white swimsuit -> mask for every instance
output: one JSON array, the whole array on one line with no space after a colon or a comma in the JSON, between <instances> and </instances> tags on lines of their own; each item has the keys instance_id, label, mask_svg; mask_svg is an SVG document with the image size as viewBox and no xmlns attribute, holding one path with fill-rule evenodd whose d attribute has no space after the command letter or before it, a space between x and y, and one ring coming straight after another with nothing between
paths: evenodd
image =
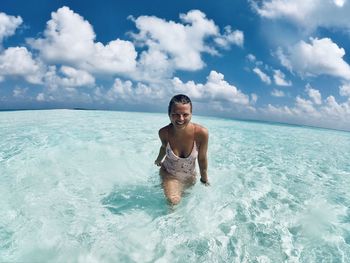
<instances>
[{"instance_id":1,"label":"white swimsuit","mask_svg":"<svg viewBox=\"0 0 350 263\"><path fill-rule=\"evenodd\" d=\"M180 178L181 179L189 179L196 175L195 163L198 155L198 151L197 146L195 141L194 140L193 148L189 156L185 158L177 157L179 156L175 155L168 141L166 148L166 156L164 161L162 164L166 171L172 175Z\"/></svg>"}]
</instances>

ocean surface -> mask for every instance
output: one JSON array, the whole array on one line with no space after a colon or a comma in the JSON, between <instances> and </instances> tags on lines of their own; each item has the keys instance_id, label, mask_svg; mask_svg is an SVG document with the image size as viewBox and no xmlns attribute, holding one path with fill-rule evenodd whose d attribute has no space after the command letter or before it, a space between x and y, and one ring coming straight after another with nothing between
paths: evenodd
<instances>
[{"instance_id":1,"label":"ocean surface","mask_svg":"<svg viewBox=\"0 0 350 263\"><path fill-rule=\"evenodd\" d=\"M201 124L209 129L210 137L208 153L210 188L198 183L187 191L181 203L172 209L165 200L159 179L158 168L153 164L159 150L158 129L169 123L167 114L136 113L104 111L54 110L0 112L0 262L187 262L306 262L350 262L350 133L332 130L194 116L192 121Z\"/></svg>"}]
</instances>

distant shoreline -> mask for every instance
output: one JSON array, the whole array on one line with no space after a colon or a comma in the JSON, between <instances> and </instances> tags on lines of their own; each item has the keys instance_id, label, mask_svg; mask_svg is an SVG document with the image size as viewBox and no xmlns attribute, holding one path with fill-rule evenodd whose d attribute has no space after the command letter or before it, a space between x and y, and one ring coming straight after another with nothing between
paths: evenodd
<instances>
[{"instance_id":1,"label":"distant shoreline","mask_svg":"<svg viewBox=\"0 0 350 263\"><path fill-rule=\"evenodd\" d=\"M14 111L20 111L37 110L99 110L99 109L83 108L43 108L33 109L29 108L26 108L22 109L0 109L0 112L5 111L3 112Z\"/></svg>"},{"instance_id":2,"label":"distant shoreline","mask_svg":"<svg viewBox=\"0 0 350 263\"><path fill-rule=\"evenodd\" d=\"M340 129L331 128L318 126L314 126L294 123L281 122L264 120L246 119L224 117L208 115L204 115L196 114L196 116L203 117L214 118L228 120L240 121L245 122L249 122L253 123L254 122L267 124L272 125L290 126L293 127L302 127L314 129L331 130L345 132L349 133L350 131L350 130ZM25 111L50 110L67 110L88 111L109 111L122 112L143 113L156 113L163 114L160 112L146 112L136 111L118 110L106 109L102 109L82 108L79 107L75 108L49 108L27 109L0 109L0 112L4 112Z\"/></svg>"}]
</instances>

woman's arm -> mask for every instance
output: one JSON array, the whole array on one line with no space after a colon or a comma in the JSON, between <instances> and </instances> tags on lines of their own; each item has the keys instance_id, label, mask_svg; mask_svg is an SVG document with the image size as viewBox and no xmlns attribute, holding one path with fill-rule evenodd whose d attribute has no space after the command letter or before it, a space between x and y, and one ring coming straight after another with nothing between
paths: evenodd
<instances>
[{"instance_id":1,"label":"woman's arm","mask_svg":"<svg viewBox=\"0 0 350 263\"><path fill-rule=\"evenodd\" d=\"M158 166L161 166L162 162L163 159L166 153L166 148L162 145L161 145L158 156L154 163Z\"/></svg>"},{"instance_id":2,"label":"woman's arm","mask_svg":"<svg viewBox=\"0 0 350 263\"><path fill-rule=\"evenodd\" d=\"M163 160L166 154L166 139L164 135L165 135L165 127L161 129L160 129L158 133L160 139L162 144L160 148L158 156L155 161L154 163L158 166L161 166Z\"/></svg>"},{"instance_id":3,"label":"woman's arm","mask_svg":"<svg viewBox=\"0 0 350 263\"><path fill-rule=\"evenodd\" d=\"M209 182L207 172L208 163L207 158L208 142L209 136L208 131L206 128L202 127L200 129L199 138L200 144L198 158L198 162L200 170L200 177L201 175L200 181L206 185L207 187L209 184Z\"/></svg>"}]
</instances>

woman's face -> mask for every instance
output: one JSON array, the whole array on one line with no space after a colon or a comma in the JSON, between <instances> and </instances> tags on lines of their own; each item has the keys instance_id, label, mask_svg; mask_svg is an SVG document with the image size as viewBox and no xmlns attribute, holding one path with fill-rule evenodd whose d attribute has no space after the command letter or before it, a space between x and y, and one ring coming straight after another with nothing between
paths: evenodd
<instances>
[{"instance_id":1,"label":"woman's face","mask_svg":"<svg viewBox=\"0 0 350 263\"><path fill-rule=\"evenodd\" d=\"M179 103L175 103L172 107L170 113L170 120L174 127L181 129L186 127L191 120L192 115L191 110L191 106L189 103L185 104Z\"/></svg>"}]
</instances>

